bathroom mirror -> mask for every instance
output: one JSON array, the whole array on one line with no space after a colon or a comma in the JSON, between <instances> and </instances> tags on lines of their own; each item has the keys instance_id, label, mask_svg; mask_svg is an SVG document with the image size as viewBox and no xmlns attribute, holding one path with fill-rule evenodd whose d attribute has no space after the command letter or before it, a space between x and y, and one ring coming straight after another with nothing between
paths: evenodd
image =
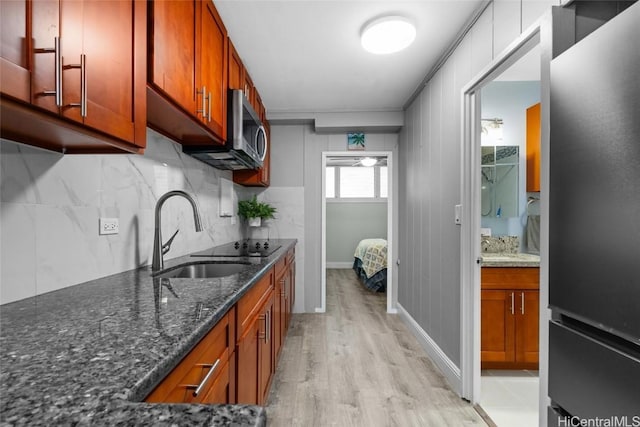
<instances>
[{"instance_id":1,"label":"bathroom mirror","mask_svg":"<svg viewBox=\"0 0 640 427\"><path fill-rule=\"evenodd\" d=\"M519 146L482 146L481 151L481 210L482 216L487 217L505 218L518 216L518 188L519 166Z\"/></svg>"}]
</instances>

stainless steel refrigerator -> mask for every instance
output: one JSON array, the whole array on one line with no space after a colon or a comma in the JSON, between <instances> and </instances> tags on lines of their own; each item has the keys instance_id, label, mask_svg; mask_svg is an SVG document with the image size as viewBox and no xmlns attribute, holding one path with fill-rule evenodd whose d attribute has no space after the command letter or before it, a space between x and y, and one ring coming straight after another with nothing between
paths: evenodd
<instances>
[{"instance_id":1,"label":"stainless steel refrigerator","mask_svg":"<svg viewBox=\"0 0 640 427\"><path fill-rule=\"evenodd\" d=\"M582 425L640 425L640 1L622 12L553 60L551 66L550 141L549 296L552 313L549 334L549 396L552 402L549 412L549 425L579 425L577 420L608 420L619 424L586 424Z\"/></svg>"}]
</instances>

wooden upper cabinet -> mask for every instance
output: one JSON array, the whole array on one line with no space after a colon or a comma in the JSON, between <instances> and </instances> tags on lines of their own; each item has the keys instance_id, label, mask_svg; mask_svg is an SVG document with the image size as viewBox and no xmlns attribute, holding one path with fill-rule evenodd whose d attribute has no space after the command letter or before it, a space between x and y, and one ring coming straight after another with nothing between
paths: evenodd
<instances>
[{"instance_id":1,"label":"wooden upper cabinet","mask_svg":"<svg viewBox=\"0 0 640 427\"><path fill-rule=\"evenodd\" d=\"M527 177L526 192L540 192L541 158L541 133L540 110L540 103L532 106L526 110L526 163Z\"/></svg>"},{"instance_id":2,"label":"wooden upper cabinet","mask_svg":"<svg viewBox=\"0 0 640 427\"><path fill-rule=\"evenodd\" d=\"M196 110L195 76L196 39L196 9L197 3L193 1L162 1L153 3L150 13L149 62L149 82L152 83L186 111L195 114Z\"/></svg>"},{"instance_id":3,"label":"wooden upper cabinet","mask_svg":"<svg viewBox=\"0 0 640 427\"><path fill-rule=\"evenodd\" d=\"M234 46L230 39L228 39L228 85L229 89L235 89L244 90L244 66L241 59Z\"/></svg>"},{"instance_id":4,"label":"wooden upper cabinet","mask_svg":"<svg viewBox=\"0 0 640 427\"><path fill-rule=\"evenodd\" d=\"M244 73L243 82L243 88L244 94L245 96L252 106L254 105L254 85L252 80L249 74L245 68Z\"/></svg>"},{"instance_id":5,"label":"wooden upper cabinet","mask_svg":"<svg viewBox=\"0 0 640 427\"><path fill-rule=\"evenodd\" d=\"M2 44L3 48L3 94L24 102L19 105L3 98L2 107L2 137L66 153L107 153L128 152L141 153L146 145L146 3L132 0L100 2L76 0L41 0L25 3L24 9L21 2L2 2L3 22ZM16 94L7 86L5 92L5 80L22 81L25 71L29 76L29 95ZM28 54L25 60L15 50L24 33L29 39L22 42ZM19 25L4 26L4 20L26 23L26 29ZM44 110L54 114L45 115Z\"/></svg>"},{"instance_id":6,"label":"wooden upper cabinet","mask_svg":"<svg viewBox=\"0 0 640 427\"><path fill-rule=\"evenodd\" d=\"M1 35L0 54L0 85L2 93L26 102L30 101L30 73L31 69L30 58L31 27L27 21L30 14L31 1L21 0L23 1L0 1L0 31Z\"/></svg>"},{"instance_id":7,"label":"wooden upper cabinet","mask_svg":"<svg viewBox=\"0 0 640 427\"><path fill-rule=\"evenodd\" d=\"M140 81L145 82L146 75L143 67L135 68L136 51L140 55L139 63L146 63L146 54L144 41L139 41L140 46L135 50L135 21L137 17L134 11L136 1L83 2L82 52L75 58L72 53L69 62L81 63L84 55L86 77L83 82L81 74L75 73L78 81L65 87L80 87L79 100L86 102L86 115L83 119L84 124L127 141L134 142L136 138L135 108L140 106L139 101L146 98L146 91L143 85L134 86L136 72ZM65 0L62 5L63 16L66 16L66 10L81 2L75 0ZM62 26L64 44L72 43L65 34L65 26ZM63 100L66 106L75 102L73 97L67 101ZM142 109L139 114L146 118L146 109ZM145 32L141 30L140 39L144 40ZM139 21L144 22L147 16L141 16ZM77 113L81 108L74 108ZM108 36L109 43L104 42ZM144 133L139 136L144 139ZM69 21L65 19L64 24Z\"/></svg>"},{"instance_id":8,"label":"wooden upper cabinet","mask_svg":"<svg viewBox=\"0 0 640 427\"><path fill-rule=\"evenodd\" d=\"M201 9L201 22L199 51L196 57L199 61L199 83L200 91L205 98L203 105L204 112L201 117L205 124L223 140L226 140L227 96L227 79L228 75L227 64L227 34L223 23L211 1L200 3Z\"/></svg>"},{"instance_id":9,"label":"wooden upper cabinet","mask_svg":"<svg viewBox=\"0 0 640 427\"><path fill-rule=\"evenodd\" d=\"M150 2L149 27L149 62L148 117L149 126L170 138L185 145L200 145L223 144L226 139L226 131L227 45L227 36L225 28L211 1L199 0L169 0Z\"/></svg>"}]
</instances>

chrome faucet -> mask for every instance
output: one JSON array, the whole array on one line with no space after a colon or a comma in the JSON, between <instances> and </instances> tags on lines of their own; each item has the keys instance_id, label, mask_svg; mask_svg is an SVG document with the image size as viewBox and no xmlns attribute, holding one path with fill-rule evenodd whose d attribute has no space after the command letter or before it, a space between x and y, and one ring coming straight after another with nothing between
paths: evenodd
<instances>
[{"instance_id":1,"label":"chrome faucet","mask_svg":"<svg viewBox=\"0 0 640 427\"><path fill-rule=\"evenodd\" d=\"M152 273L164 269L163 256L169 251L172 242L179 230L178 229L165 244L162 244L161 227L161 210L163 205L166 200L174 196L181 196L189 201L193 209L195 227L195 231L198 232L202 231L201 222L198 209L194 199L187 193L181 190L174 190L166 193L159 198L156 204L155 211L154 242L152 264Z\"/></svg>"}]
</instances>

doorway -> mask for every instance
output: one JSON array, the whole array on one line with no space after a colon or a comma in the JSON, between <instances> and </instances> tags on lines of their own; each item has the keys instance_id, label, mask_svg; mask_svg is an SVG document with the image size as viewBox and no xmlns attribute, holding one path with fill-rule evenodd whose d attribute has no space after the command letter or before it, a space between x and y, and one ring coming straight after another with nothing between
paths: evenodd
<instances>
[{"instance_id":1,"label":"doorway","mask_svg":"<svg viewBox=\"0 0 640 427\"><path fill-rule=\"evenodd\" d=\"M394 257L394 235L393 231L394 211L394 172L393 153L389 151L367 151L362 153L344 152L322 152L322 175L321 196L322 200L321 261L321 307L316 311L321 312L326 312L327 279L326 274L327 266L328 230L327 226L328 200L335 199L335 187L340 185L340 173L354 172L366 182L371 179L371 187L367 190L366 197L358 197L357 190L349 195L356 209L362 210L363 206L357 207L359 203L383 203L386 208L383 230L387 243L386 294L386 309L388 313L396 313L394 296L397 292L394 285L394 266L391 261ZM343 264L337 266L348 267L349 260L353 264L353 258L349 258L348 251L352 256L357 244L356 242L345 243L342 252L346 251L339 260L332 260L330 265ZM375 159L376 163L371 166L367 166L362 163L363 158ZM335 207L334 202L330 201L331 207ZM379 212L381 208L377 207L374 212ZM357 172L362 167L362 174ZM374 208L370 213L373 217Z\"/></svg>"},{"instance_id":2,"label":"doorway","mask_svg":"<svg viewBox=\"0 0 640 427\"><path fill-rule=\"evenodd\" d=\"M489 144L482 144L482 126L502 124L506 118L494 115L485 117L483 109L483 97L490 92L492 83L527 62L527 67L536 67L540 74L540 100L543 104L548 98L548 75L542 65L545 60L544 47L540 42L541 37L540 20L538 24L524 33L498 58L463 89L463 165L462 188L463 218L469 218L462 223L461 238L461 276L462 332L461 355L462 393L464 398L482 407L484 391L488 399L501 399L505 396L526 393L536 400L542 398L546 372L544 357L540 356L541 381L529 372L512 371L486 372L487 380L483 382L481 363L481 234L483 213L487 218L489 225L483 228L502 227L522 227L522 216L527 206L527 197L523 180L513 168L524 162L524 153L518 153L516 162L509 158L513 152L512 146L502 151L505 164L491 165L485 170L482 160L491 150L495 161L500 146L516 145L508 141L500 141ZM497 184L503 179L501 190L518 188L522 189L512 198L516 208L509 202L499 198ZM522 380L527 391L517 392L505 389L504 378L514 377L515 381ZM537 310L540 314L539 324L541 337L546 320L546 308ZM492 382L503 389L496 394L486 390L486 386ZM524 419L512 420L497 425L527 425ZM536 416L543 405L535 401L531 412ZM546 354L546 339L540 339L540 355ZM510 174L520 179L512 185L507 185L506 180ZM499 217L506 212L514 218L511 222ZM486 191L490 185L495 185L494 193ZM484 183L486 195L483 199L482 188ZM540 281L540 291L547 285ZM531 386L531 377L536 382ZM508 230L504 234L512 234ZM499 133L493 137L500 137Z\"/></svg>"}]
</instances>

